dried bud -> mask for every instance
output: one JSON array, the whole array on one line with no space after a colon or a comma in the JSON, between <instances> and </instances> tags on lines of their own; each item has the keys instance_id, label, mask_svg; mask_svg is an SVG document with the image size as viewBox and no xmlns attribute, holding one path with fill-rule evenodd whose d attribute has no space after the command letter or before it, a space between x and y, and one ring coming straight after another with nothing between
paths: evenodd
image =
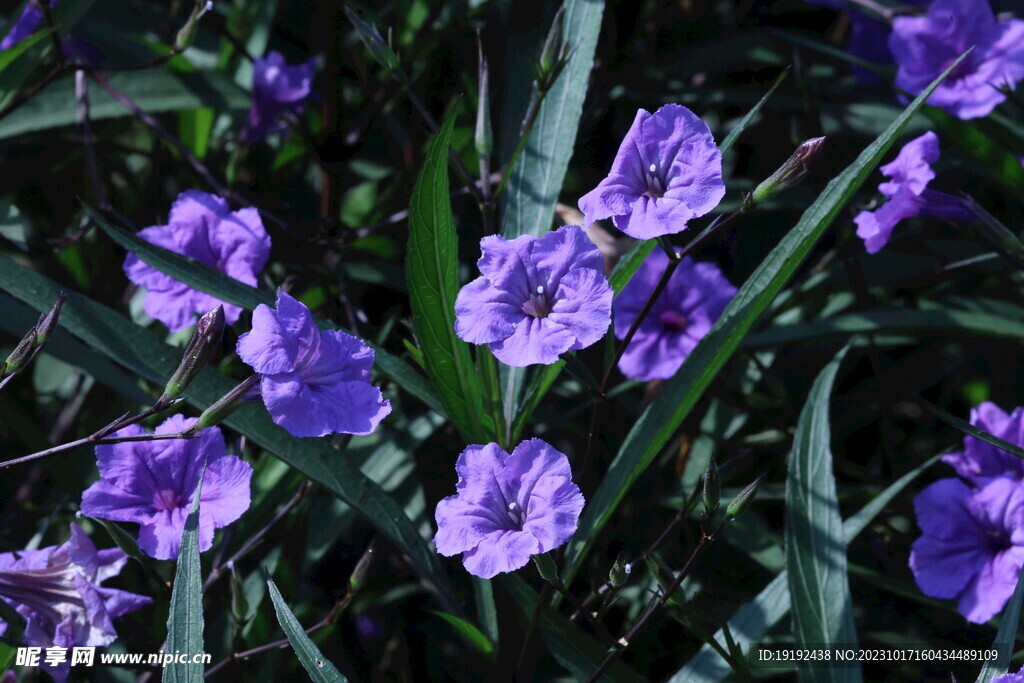
<instances>
[{"instance_id":1,"label":"dried bud","mask_svg":"<svg viewBox=\"0 0 1024 683\"><path fill-rule=\"evenodd\" d=\"M822 151L826 138L818 137L806 141L799 146L785 163L768 178L759 184L752 193L748 194L744 202L744 211L752 208L758 204L773 197L778 193L801 182Z\"/></svg>"},{"instance_id":2,"label":"dried bud","mask_svg":"<svg viewBox=\"0 0 1024 683\"><path fill-rule=\"evenodd\" d=\"M1016 234L969 197L965 197L961 200L964 209L976 220L974 224L980 234L1005 258L1020 268L1024 268L1024 246Z\"/></svg>"},{"instance_id":3,"label":"dried bud","mask_svg":"<svg viewBox=\"0 0 1024 683\"><path fill-rule=\"evenodd\" d=\"M625 550L620 552L609 573L609 582L614 588L618 588L625 584L632 570L632 566L628 561L628 555Z\"/></svg>"},{"instance_id":4,"label":"dried bud","mask_svg":"<svg viewBox=\"0 0 1024 683\"><path fill-rule=\"evenodd\" d=\"M349 589L351 593L356 593L364 586L372 563L374 559L376 540L373 540L360 558L352 572L349 579Z\"/></svg>"},{"instance_id":5,"label":"dried bud","mask_svg":"<svg viewBox=\"0 0 1024 683\"><path fill-rule=\"evenodd\" d=\"M540 90L547 91L555 82L569 60L569 45L563 40L565 8L563 4L555 15L540 56L537 66L537 82Z\"/></svg>"},{"instance_id":6,"label":"dried bud","mask_svg":"<svg viewBox=\"0 0 1024 683\"><path fill-rule=\"evenodd\" d=\"M260 379L260 374L254 374L231 390L203 412L195 423L183 433L193 435L206 428L217 425L224 421L232 412L245 403L254 399L253 392Z\"/></svg>"},{"instance_id":7,"label":"dried bud","mask_svg":"<svg viewBox=\"0 0 1024 683\"><path fill-rule=\"evenodd\" d=\"M376 61L384 67L389 72L399 67L400 61L389 43L385 41L374 24L366 21L347 6L343 8L349 20L356 30L358 36Z\"/></svg>"},{"instance_id":8,"label":"dried bud","mask_svg":"<svg viewBox=\"0 0 1024 683\"><path fill-rule=\"evenodd\" d=\"M478 34L479 69L478 76L479 87L477 115L474 140L477 154L481 164L482 173L486 178L486 174L483 170L488 162L493 150L493 136L490 111L489 88L489 73L488 66Z\"/></svg>"},{"instance_id":9,"label":"dried bud","mask_svg":"<svg viewBox=\"0 0 1024 683\"><path fill-rule=\"evenodd\" d=\"M175 39L175 50L180 51L188 47L193 43L198 26L199 21L204 14L212 10L213 6L212 0L199 0L194 6L192 11L188 19L183 27L178 32Z\"/></svg>"},{"instance_id":10,"label":"dried bud","mask_svg":"<svg viewBox=\"0 0 1024 683\"><path fill-rule=\"evenodd\" d=\"M185 350L181 363L167 384L158 404L164 404L179 396L209 361L219 348L225 325L223 307L219 305L200 318L196 325L191 339Z\"/></svg>"},{"instance_id":11,"label":"dried bud","mask_svg":"<svg viewBox=\"0 0 1024 683\"><path fill-rule=\"evenodd\" d=\"M63 303L66 299L65 292L60 292L56 302L51 310L41 316L35 328L37 345L44 345L56 328Z\"/></svg>"},{"instance_id":12,"label":"dried bud","mask_svg":"<svg viewBox=\"0 0 1024 683\"><path fill-rule=\"evenodd\" d=\"M710 457L708 463L704 476L703 489L703 503L706 511L710 514L714 512L718 507L720 500L720 490L721 488L719 471L714 457Z\"/></svg>"},{"instance_id":13,"label":"dried bud","mask_svg":"<svg viewBox=\"0 0 1024 683\"><path fill-rule=\"evenodd\" d=\"M245 595L244 588L239 574L233 562L228 562L227 567L230 573L231 611L233 616L237 623L243 625L248 621L249 605Z\"/></svg>"},{"instance_id":14,"label":"dried bud","mask_svg":"<svg viewBox=\"0 0 1024 683\"><path fill-rule=\"evenodd\" d=\"M727 518L734 519L740 515L754 498L760 486L767 475L763 473L754 480L754 481L739 492L727 507L726 512Z\"/></svg>"}]
</instances>

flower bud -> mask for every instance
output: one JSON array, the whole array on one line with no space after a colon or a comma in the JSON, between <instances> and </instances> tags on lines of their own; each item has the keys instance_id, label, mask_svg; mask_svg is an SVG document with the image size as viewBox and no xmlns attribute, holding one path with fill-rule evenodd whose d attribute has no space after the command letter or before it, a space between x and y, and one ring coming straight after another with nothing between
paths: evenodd
<instances>
[{"instance_id":1,"label":"flower bud","mask_svg":"<svg viewBox=\"0 0 1024 683\"><path fill-rule=\"evenodd\" d=\"M544 553L533 555L532 558L541 577L546 581L556 587L561 585L557 568L553 559L549 553Z\"/></svg>"},{"instance_id":2,"label":"flower bud","mask_svg":"<svg viewBox=\"0 0 1024 683\"><path fill-rule=\"evenodd\" d=\"M216 352L222 339L225 322L223 307L219 305L200 318L196 325L191 339L185 350L181 363L167 384L158 404L164 404L180 395Z\"/></svg>"},{"instance_id":3,"label":"flower bud","mask_svg":"<svg viewBox=\"0 0 1024 683\"><path fill-rule=\"evenodd\" d=\"M801 182L808 172L810 165L814 163L820 154L826 139L824 136L804 141L794 152L787 161L768 178L760 183L744 200L744 210L748 210L756 205L773 197L778 193Z\"/></svg>"},{"instance_id":4,"label":"flower bud","mask_svg":"<svg viewBox=\"0 0 1024 683\"><path fill-rule=\"evenodd\" d=\"M0 376L6 376L17 372L24 368L27 363L33 358L36 347L36 327L32 327L26 334L7 358L0 374Z\"/></svg>"},{"instance_id":5,"label":"flower bud","mask_svg":"<svg viewBox=\"0 0 1024 683\"><path fill-rule=\"evenodd\" d=\"M609 573L609 582L614 588L618 588L625 584L632 570L632 566L628 561L628 555L625 550L620 552Z\"/></svg>"},{"instance_id":6,"label":"flower bud","mask_svg":"<svg viewBox=\"0 0 1024 683\"><path fill-rule=\"evenodd\" d=\"M352 572L349 579L349 589L351 593L356 593L364 586L372 563L375 557L376 544L376 540L373 540L360 558Z\"/></svg>"},{"instance_id":7,"label":"flower bud","mask_svg":"<svg viewBox=\"0 0 1024 683\"><path fill-rule=\"evenodd\" d=\"M193 435L206 428L220 424L235 410L243 404L253 400L252 390L256 388L261 376L258 374L254 374L231 390L203 412L195 423L183 433Z\"/></svg>"},{"instance_id":8,"label":"flower bud","mask_svg":"<svg viewBox=\"0 0 1024 683\"><path fill-rule=\"evenodd\" d=\"M734 519L740 515L754 498L757 492L767 475L767 473L761 473L754 481L739 492L726 508L726 515L728 519Z\"/></svg>"},{"instance_id":9,"label":"flower bud","mask_svg":"<svg viewBox=\"0 0 1024 683\"><path fill-rule=\"evenodd\" d=\"M556 14L553 20L551 28L546 38L537 66L537 82L540 89L546 91L552 86L568 62L569 54L569 46L563 39L564 19L565 9L563 4Z\"/></svg>"},{"instance_id":10,"label":"flower bud","mask_svg":"<svg viewBox=\"0 0 1024 683\"><path fill-rule=\"evenodd\" d=\"M708 463L704 476L703 489L703 502L705 509L709 514L717 509L720 501L720 490L721 488L719 471L714 457L710 457Z\"/></svg>"},{"instance_id":11,"label":"flower bud","mask_svg":"<svg viewBox=\"0 0 1024 683\"><path fill-rule=\"evenodd\" d=\"M487 61L478 37L479 64L478 79L478 105L474 141L477 154L482 166L488 162L493 150L493 135L490 111L489 88L489 71Z\"/></svg>"},{"instance_id":12,"label":"flower bud","mask_svg":"<svg viewBox=\"0 0 1024 683\"><path fill-rule=\"evenodd\" d=\"M44 345L56 328L63 303L66 299L65 292L59 292L57 300L51 310L41 316L35 328L36 334L36 345Z\"/></svg>"},{"instance_id":13,"label":"flower bud","mask_svg":"<svg viewBox=\"0 0 1024 683\"><path fill-rule=\"evenodd\" d=\"M178 32L175 39L175 49L179 51L188 47L193 43L198 26L199 21L203 15L214 8L212 0L198 0L185 24Z\"/></svg>"},{"instance_id":14,"label":"flower bud","mask_svg":"<svg viewBox=\"0 0 1024 683\"><path fill-rule=\"evenodd\" d=\"M399 67L400 63L398 57L393 50L389 42L385 42L375 25L363 19L346 5L343 8L349 20L355 29L360 39L370 52L373 58L389 72Z\"/></svg>"}]
</instances>

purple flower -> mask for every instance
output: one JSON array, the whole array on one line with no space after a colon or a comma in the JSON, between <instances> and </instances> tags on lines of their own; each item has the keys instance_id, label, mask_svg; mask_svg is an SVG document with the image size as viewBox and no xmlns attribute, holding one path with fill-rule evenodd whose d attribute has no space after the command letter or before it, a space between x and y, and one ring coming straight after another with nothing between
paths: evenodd
<instances>
[{"instance_id":1,"label":"purple flower","mask_svg":"<svg viewBox=\"0 0 1024 683\"><path fill-rule=\"evenodd\" d=\"M909 142L901 149L895 160L879 169L890 180L879 185L879 190L888 200L876 211L862 211L854 219L857 226L857 235L864 239L867 252L873 254L878 252L889 240L896 225L904 219L919 216L928 216L944 220L956 220L969 221L973 219L973 215L960 198L927 188L928 183L936 176L930 165L938 161L939 153L938 137L930 131Z\"/></svg>"},{"instance_id":2,"label":"purple flower","mask_svg":"<svg viewBox=\"0 0 1024 683\"><path fill-rule=\"evenodd\" d=\"M1024 670L1017 673L1007 673L997 677L992 680L992 683L1024 683Z\"/></svg>"},{"instance_id":3,"label":"purple flower","mask_svg":"<svg viewBox=\"0 0 1024 683\"><path fill-rule=\"evenodd\" d=\"M1024 488L1018 480L997 477L979 489L972 489L959 479L950 478L937 481L922 491L915 499L915 513L923 534L912 546L910 565L918 585L926 595L943 599L957 598L959 610L971 623L983 623L999 613L1015 589L1021 568L1024 564Z\"/></svg>"},{"instance_id":4,"label":"purple flower","mask_svg":"<svg viewBox=\"0 0 1024 683\"><path fill-rule=\"evenodd\" d=\"M1024 479L1024 460L968 435L964 440L964 450L944 455L942 460L954 468L959 476L978 486L983 485L993 478L1004 476L1019 480ZM971 410L970 423L979 429L1015 445L1024 447L1024 407L1016 407L1010 416L993 402L985 402Z\"/></svg>"},{"instance_id":5,"label":"purple flower","mask_svg":"<svg viewBox=\"0 0 1024 683\"><path fill-rule=\"evenodd\" d=\"M175 559L179 556L181 540L190 505L205 465L199 512L199 551L207 551L213 544L214 528L221 528L237 520L250 506L250 483L252 468L238 457L226 455L225 439L217 426L200 431L194 439L174 439L126 442L95 447L101 478L84 492L81 507L82 513L88 516L116 521L137 523L141 526L138 539L140 548L155 559ZM195 423L196 419L174 414L154 430L154 434L176 434ZM133 425L116 432L115 436L134 436L148 433L141 426Z\"/></svg>"},{"instance_id":6,"label":"purple flower","mask_svg":"<svg viewBox=\"0 0 1024 683\"><path fill-rule=\"evenodd\" d=\"M0 42L0 51L5 50L22 41L34 32L43 19L43 12L34 2L28 0L24 5L20 15L4 38ZM51 8L56 4L56 0L50 0L49 4Z\"/></svg>"},{"instance_id":7,"label":"purple flower","mask_svg":"<svg viewBox=\"0 0 1024 683\"><path fill-rule=\"evenodd\" d=\"M148 242L207 264L243 283L254 286L269 256L270 242L256 208L245 208L231 213L226 201L218 196L195 190L182 192L173 205L167 225L149 227L139 231L138 236ZM190 287L148 265L134 254L129 253L124 264L124 272L131 281L147 290L143 308L149 316L162 321L173 333L194 324L196 314L203 314L223 304L226 322L231 325L238 320L242 309Z\"/></svg>"},{"instance_id":8,"label":"purple flower","mask_svg":"<svg viewBox=\"0 0 1024 683\"><path fill-rule=\"evenodd\" d=\"M670 378L676 372L696 345L709 331L737 291L714 263L694 261L686 256L675 270L667 286L639 327L617 366L627 378L642 381ZM614 329L617 339L624 339L668 265L668 257L662 250L655 250L646 260L614 302Z\"/></svg>"},{"instance_id":9,"label":"purple flower","mask_svg":"<svg viewBox=\"0 0 1024 683\"><path fill-rule=\"evenodd\" d=\"M725 192L721 171L721 154L707 125L689 109L681 105L669 104L661 107L653 115L643 109L639 110L616 155L609 175L579 200L579 208L585 213L584 227L589 227L595 220L612 218L616 227L632 237L646 239L682 232L690 219L706 214L719 204Z\"/></svg>"},{"instance_id":10,"label":"purple flower","mask_svg":"<svg viewBox=\"0 0 1024 683\"><path fill-rule=\"evenodd\" d=\"M340 331L319 331L307 307L283 291L278 291L275 310L261 304L254 310L252 330L238 338L237 354L261 376L260 387L263 400L274 422L297 437L316 437L334 433L366 435L374 431L380 421L392 411L389 401L383 399L380 389L369 383L375 353L360 339Z\"/></svg>"},{"instance_id":11,"label":"purple flower","mask_svg":"<svg viewBox=\"0 0 1024 683\"><path fill-rule=\"evenodd\" d=\"M438 502L435 515L439 531L434 540L438 552L446 557L463 553L463 564L470 573L483 579L522 568L533 555L547 552L565 543L575 531L585 501L579 489L572 481L570 465L566 456L539 438L520 443L510 455L495 443L468 446L457 459L456 468L459 477L456 494Z\"/></svg>"},{"instance_id":12,"label":"purple flower","mask_svg":"<svg viewBox=\"0 0 1024 683\"><path fill-rule=\"evenodd\" d=\"M24 643L31 647L104 647L118 638L112 620L152 603L152 598L101 586L104 581L118 575L127 561L127 556L119 549L97 550L85 533L77 524L71 523L71 538L62 545L36 550L0 554L0 596L25 618ZM67 662L46 669L55 680L64 681L71 665Z\"/></svg>"},{"instance_id":13,"label":"purple flower","mask_svg":"<svg viewBox=\"0 0 1024 683\"><path fill-rule=\"evenodd\" d=\"M487 344L497 359L509 366L522 367L534 364L553 364L563 352L588 347L605 336L609 324L613 293L603 273L603 261L600 252L579 226L565 226L540 237L525 234L510 241L498 235L487 236L481 240L482 257L477 262L482 275L461 289L455 303L456 320L455 331L461 339L474 344Z\"/></svg>"},{"instance_id":14,"label":"purple flower","mask_svg":"<svg viewBox=\"0 0 1024 683\"><path fill-rule=\"evenodd\" d=\"M276 51L270 51L267 55L254 61L253 70L253 102L249 111L242 136L245 141L252 142L263 138L270 133L275 131L282 115L290 112L296 114L301 113L305 101L311 95L316 63L315 59L293 66L287 65L282 54Z\"/></svg>"},{"instance_id":15,"label":"purple flower","mask_svg":"<svg viewBox=\"0 0 1024 683\"><path fill-rule=\"evenodd\" d=\"M961 119L970 119L985 116L1006 99L997 89L1004 86L1014 87L1024 76L1024 21L1013 19L997 21L987 0L934 0L924 17L895 17L889 45L898 67L895 85L913 95L919 94L957 58L970 47L976 47L933 93L928 102Z\"/></svg>"}]
</instances>

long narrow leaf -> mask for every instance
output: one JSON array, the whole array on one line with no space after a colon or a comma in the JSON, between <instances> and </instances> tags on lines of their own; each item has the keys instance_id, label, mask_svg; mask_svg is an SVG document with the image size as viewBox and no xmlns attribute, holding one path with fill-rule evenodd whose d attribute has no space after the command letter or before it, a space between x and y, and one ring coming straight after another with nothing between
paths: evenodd
<instances>
[{"instance_id":1,"label":"long narrow leaf","mask_svg":"<svg viewBox=\"0 0 1024 683\"><path fill-rule=\"evenodd\" d=\"M447 164L449 144L456 111L452 111L431 143L410 200L409 215L409 235L406 259L406 273L414 326L430 378L442 401L449 417L467 441L479 443L489 440L481 425L483 394L480 377L475 371L468 345L456 336L454 304L458 291L458 246L450 202Z\"/></svg>"},{"instance_id":2,"label":"long narrow leaf","mask_svg":"<svg viewBox=\"0 0 1024 683\"><path fill-rule=\"evenodd\" d=\"M838 505L830 444L829 401L837 372L846 352L844 348L822 371L813 385L800 417L789 460L786 489L785 547L796 645L806 647L831 646L855 647L857 641L847 572L846 543ZM862 677L859 663L849 666L828 660L816 666L797 668L801 681L861 681Z\"/></svg>"},{"instance_id":3,"label":"long narrow leaf","mask_svg":"<svg viewBox=\"0 0 1024 683\"><path fill-rule=\"evenodd\" d=\"M274 607L278 621L285 633L299 661L308 673L310 679L318 683L346 683L347 680L330 661L326 659L318 648L310 639L284 600L272 579L268 577L266 581L269 595Z\"/></svg>"},{"instance_id":4,"label":"long narrow leaf","mask_svg":"<svg viewBox=\"0 0 1024 683\"><path fill-rule=\"evenodd\" d=\"M788 572L784 570L771 581L753 600L742 607L728 620L728 626L738 645L746 651L752 644L763 638L768 631L785 616L791 607ZM843 528L846 545L862 532L879 513L916 478L942 457L937 455L906 474L888 487L856 514L844 521ZM669 683L690 683L719 681L730 672L729 666L713 647L705 644L686 664L669 679ZM713 638L726 648L726 640L723 630L718 630Z\"/></svg>"},{"instance_id":5,"label":"long narrow leaf","mask_svg":"<svg viewBox=\"0 0 1024 683\"><path fill-rule=\"evenodd\" d=\"M204 652L203 639L202 584L199 551L199 509L205 469L200 477L185 524L171 597L167 629L166 652L196 655ZM201 683L204 679L204 665L200 663L190 663L191 657L187 663L172 663L164 668L162 680L166 683Z\"/></svg>"},{"instance_id":6,"label":"long narrow leaf","mask_svg":"<svg viewBox=\"0 0 1024 683\"><path fill-rule=\"evenodd\" d=\"M634 482L650 464L688 414L760 316L800 265L818 240L886 153L910 119L922 106L933 90L963 58L962 56L905 109L901 115L836 178L832 180L814 203L806 210L798 223L747 280L708 334L701 340L672 379L666 383L658 398L646 409L627 436L601 484L585 509L570 547L564 580L571 581L581 566L584 557Z\"/></svg>"},{"instance_id":7,"label":"long narrow leaf","mask_svg":"<svg viewBox=\"0 0 1024 683\"><path fill-rule=\"evenodd\" d=\"M980 671L977 683L988 683L997 677L1007 673L1020 623L1021 608L1024 601L1024 569L1019 574L1016 587L1002 614L999 627L991 649L997 650L999 656L994 660L987 660Z\"/></svg>"}]
</instances>

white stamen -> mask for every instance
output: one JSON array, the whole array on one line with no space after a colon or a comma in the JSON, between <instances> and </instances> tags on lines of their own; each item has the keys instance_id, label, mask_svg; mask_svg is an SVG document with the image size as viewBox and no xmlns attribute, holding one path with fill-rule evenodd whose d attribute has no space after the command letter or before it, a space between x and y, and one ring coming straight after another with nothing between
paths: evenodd
<instances>
[{"instance_id":1,"label":"white stamen","mask_svg":"<svg viewBox=\"0 0 1024 683\"><path fill-rule=\"evenodd\" d=\"M544 292L544 287L540 285L538 285L536 290L538 294L543 294Z\"/></svg>"},{"instance_id":2,"label":"white stamen","mask_svg":"<svg viewBox=\"0 0 1024 683\"><path fill-rule=\"evenodd\" d=\"M656 171L656 166L655 164L651 164L649 168L649 170L651 173L655 173Z\"/></svg>"},{"instance_id":3,"label":"white stamen","mask_svg":"<svg viewBox=\"0 0 1024 683\"><path fill-rule=\"evenodd\" d=\"M515 502L511 502L510 504L509 502L508 508L510 511L515 510L516 507L516 503Z\"/></svg>"},{"instance_id":4,"label":"white stamen","mask_svg":"<svg viewBox=\"0 0 1024 683\"><path fill-rule=\"evenodd\" d=\"M632 568L632 564L626 563L623 568L625 573L627 575L631 574Z\"/></svg>"}]
</instances>

